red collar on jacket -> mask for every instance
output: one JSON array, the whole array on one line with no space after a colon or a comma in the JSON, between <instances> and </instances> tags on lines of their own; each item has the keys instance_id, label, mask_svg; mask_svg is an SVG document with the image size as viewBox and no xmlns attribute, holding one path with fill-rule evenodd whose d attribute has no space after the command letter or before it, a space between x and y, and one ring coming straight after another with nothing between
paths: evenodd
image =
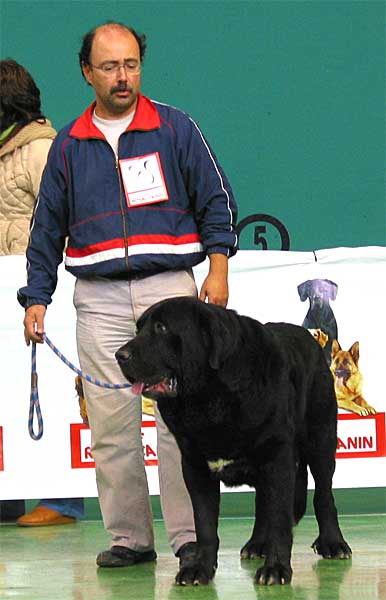
<instances>
[{"instance_id":1,"label":"red collar on jacket","mask_svg":"<svg viewBox=\"0 0 386 600\"><path fill-rule=\"evenodd\" d=\"M160 127L160 118L157 110L149 98L139 94L135 114L133 120L126 131L135 130L143 130L143 131L156 129ZM94 101L80 117L76 120L69 133L71 136L83 139L92 138L100 138L104 139L102 132L93 124L92 117L96 103Z\"/></svg>"}]
</instances>

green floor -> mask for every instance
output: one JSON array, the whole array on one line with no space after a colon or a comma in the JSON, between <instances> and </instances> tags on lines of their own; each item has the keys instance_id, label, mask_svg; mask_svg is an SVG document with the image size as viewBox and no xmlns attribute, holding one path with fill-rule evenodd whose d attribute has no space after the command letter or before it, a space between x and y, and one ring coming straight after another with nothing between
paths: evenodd
<instances>
[{"instance_id":1,"label":"green floor","mask_svg":"<svg viewBox=\"0 0 386 600\"><path fill-rule=\"evenodd\" d=\"M208 587L183 588L173 585L177 562L168 547L163 522L157 519L155 525L158 560L156 564L145 564L130 568L105 570L95 568L95 556L99 551L108 547L108 538L100 521L83 521L73 525L39 528L22 528L9 524L0 524L0 598L23 600L258 600L386 600L386 520L385 515L351 515L340 517L343 533L353 550L352 561L328 561L313 555L310 545L316 536L316 523L313 517L305 517L296 529L292 564L294 572L292 585L264 588L254 585L253 578L258 561L239 561L239 548L249 536L252 526L251 518L222 518L220 522L221 543L218 569L214 582Z\"/></svg>"}]
</instances>

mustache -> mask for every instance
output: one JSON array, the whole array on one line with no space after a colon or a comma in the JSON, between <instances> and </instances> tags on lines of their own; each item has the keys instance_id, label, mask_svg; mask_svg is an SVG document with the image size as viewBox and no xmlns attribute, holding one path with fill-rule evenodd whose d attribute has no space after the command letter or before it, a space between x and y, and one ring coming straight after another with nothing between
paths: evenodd
<instances>
[{"instance_id":1,"label":"mustache","mask_svg":"<svg viewBox=\"0 0 386 600\"><path fill-rule=\"evenodd\" d=\"M117 92L125 92L127 91L131 93L133 92L133 88L124 83L120 84L117 85L112 88L111 87L110 93L113 94Z\"/></svg>"}]
</instances>

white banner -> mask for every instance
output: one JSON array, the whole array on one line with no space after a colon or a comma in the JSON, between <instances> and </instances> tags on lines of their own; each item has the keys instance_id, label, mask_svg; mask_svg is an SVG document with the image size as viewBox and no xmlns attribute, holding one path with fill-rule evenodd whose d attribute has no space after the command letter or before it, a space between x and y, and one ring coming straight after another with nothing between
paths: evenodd
<instances>
[{"instance_id":1,"label":"white banner","mask_svg":"<svg viewBox=\"0 0 386 600\"><path fill-rule=\"evenodd\" d=\"M312 312L311 302L321 302L317 311L320 327L311 328L332 331L335 326L340 348L335 347L336 385L344 408L339 408L337 466L334 481L334 488L377 487L386 485L385 421L386 395L384 383L386 322L386 249L379 247L364 248L340 248L307 253L271 251L240 251L230 262L230 307L261 321L285 321L302 325ZM25 284L25 258L18 256L0 257L1 330L0 343L1 376L0 382L0 499L64 497L92 497L97 495L94 466L90 448L90 430L81 423L75 385L75 375L46 345L37 347L37 363L40 402L44 421L44 434L38 442L30 438L28 431L31 359L31 350L24 345L22 321L25 313L16 302L16 290ZM46 316L46 332L50 339L71 362L78 366L75 339L75 312L72 301L74 278L61 267L59 273L59 284ZM144 415L142 431L145 460L151 494L158 494L156 430L153 418ZM195 269L198 286L206 274L208 266L206 262ZM355 374L350 376L345 366L347 360Z\"/></svg>"}]
</instances>

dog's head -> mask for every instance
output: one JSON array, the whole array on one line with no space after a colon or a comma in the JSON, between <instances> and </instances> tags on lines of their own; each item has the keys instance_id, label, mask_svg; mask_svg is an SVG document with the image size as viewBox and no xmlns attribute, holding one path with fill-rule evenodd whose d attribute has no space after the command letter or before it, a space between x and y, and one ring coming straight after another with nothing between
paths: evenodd
<instances>
[{"instance_id":1,"label":"dog's head","mask_svg":"<svg viewBox=\"0 0 386 600\"><path fill-rule=\"evenodd\" d=\"M336 300L338 285L332 281L325 279L314 279L312 280L307 280L298 286L298 293L301 300L303 303L307 298L309 299L311 308L320 308L324 305L328 304L330 300Z\"/></svg>"},{"instance_id":2,"label":"dog's head","mask_svg":"<svg viewBox=\"0 0 386 600\"><path fill-rule=\"evenodd\" d=\"M359 351L359 341L355 342L348 351L342 349L338 341L333 339L331 354L331 363L330 368L336 380L340 380L345 384L351 376L358 373Z\"/></svg>"},{"instance_id":3,"label":"dog's head","mask_svg":"<svg viewBox=\"0 0 386 600\"><path fill-rule=\"evenodd\" d=\"M148 309L138 320L136 337L120 348L116 353L116 358L124 375L133 385L133 391L156 400L166 396L172 397L180 393L188 393L199 390L210 378L210 371L217 370L234 349L232 319L236 318L234 312L217 306L205 304L196 298L188 297L179 297L159 302Z\"/></svg>"}]
</instances>

